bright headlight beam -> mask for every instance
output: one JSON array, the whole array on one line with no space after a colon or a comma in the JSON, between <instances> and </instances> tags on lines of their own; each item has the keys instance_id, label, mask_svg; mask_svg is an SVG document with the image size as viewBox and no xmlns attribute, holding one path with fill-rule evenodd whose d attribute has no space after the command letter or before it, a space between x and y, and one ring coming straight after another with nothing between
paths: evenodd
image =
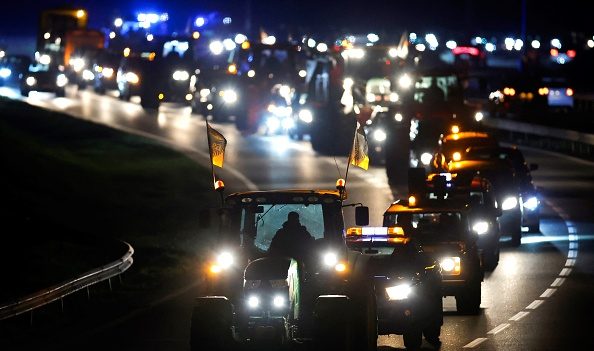
<instances>
[{"instance_id":1,"label":"bright headlight beam","mask_svg":"<svg viewBox=\"0 0 594 351\"><path fill-rule=\"evenodd\" d=\"M313 115L311 111L307 109L301 109L303 110L299 111L299 118L304 122L309 124L310 123L313 121Z\"/></svg>"},{"instance_id":2,"label":"bright headlight beam","mask_svg":"<svg viewBox=\"0 0 594 351\"><path fill-rule=\"evenodd\" d=\"M537 209L539 203L537 198L533 196L533 197L528 198L523 204L523 206L527 209L531 211L533 211Z\"/></svg>"},{"instance_id":3,"label":"bright headlight beam","mask_svg":"<svg viewBox=\"0 0 594 351\"><path fill-rule=\"evenodd\" d=\"M256 296L250 296L247 301L247 305L251 308L254 309L259 307L260 303L260 299Z\"/></svg>"},{"instance_id":4,"label":"bright headlight beam","mask_svg":"<svg viewBox=\"0 0 594 351\"><path fill-rule=\"evenodd\" d=\"M379 142L385 141L387 137L387 135L384 130L378 129L373 132L373 139Z\"/></svg>"},{"instance_id":5,"label":"bright headlight beam","mask_svg":"<svg viewBox=\"0 0 594 351\"><path fill-rule=\"evenodd\" d=\"M422 154L420 158L423 165L428 165L430 164L433 157L434 156L430 153L425 152L425 153Z\"/></svg>"},{"instance_id":6,"label":"bright headlight beam","mask_svg":"<svg viewBox=\"0 0 594 351\"><path fill-rule=\"evenodd\" d=\"M227 103L232 104L236 102L238 97L237 98L237 93L233 90L224 90L223 93L222 97L225 103Z\"/></svg>"},{"instance_id":7,"label":"bright headlight beam","mask_svg":"<svg viewBox=\"0 0 594 351\"><path fill-rule=\"evenodd\" d=\"M323 255L323 262L326 266L331 267L335 266L338 262L338 256L333 252L329 252Z\"/></svg>"},{"instance_id":8,"label":"bright headlight beam","mask_svg":"<svg viewBox=\"0 0 594 351\"><path fill-rule=\"evenodd\" d=\"M472 228L478 235L482 235L488 232L489 226L488 222L484 221L479 221L475 223Z\"/></svg>"},{"instance_id":9,"label":"bright headlight beam","mask_svg":"<svg viewBox=\"0 0 594 351\"><path fill-rule=\"evenodd\" d=\"M510 210L514 208L518 205L518 201L517 198L512 196L512 197L506 197L502 203L502 210Z\"/></svg>"},{"instance_id":10,"label":"bright headlight beam","mask_svg":"<svg viewBox=\"0 0 594 351\"><path fill-rule=\"evenodd\" d=\"M412 80L410 76L408 74L404 74L399 78L398 83L401 88L406 89L410 88L412 84Z\"/></svg>"},{"instance_id":11,"label":"bright headlight beam","mask_svg":"<svg viewBox=\"0 0 594 351\"><path fill-rule=\"evenodd\" d=\"M217 263L223 268L227 268L233 265L234 261L234 259L233 255L229 252L223 252L217 256Z\"/></svg>"},{"instance_id":12,"label":"bright headlight beam","mask_svg":"<svg viewBox=\"0 0 594 351\"><path fill-rule=\"evenodd\" d=\"M172 78L177 81L185 81L189 79L189 72L188 72L184 70L177 70L172 74Z\"/></svg>"},{"instance_id":13,"label":"bright headlight beam","mask_svg":"<svg viewBox=\"0 0 594 351\"><path fill-rule=\"evenodd\" d=\"M390 287L388 287L385 289L388 296L389 300L402 300L407 299L412 291L412 289L410 285L405 283L394 286Z\"/></svg>"},{"instance_id":14,"label":"bright headlight beam","mask_svg":"<svg viewBox=\"0 0 594 351\"><path fill-rule=\"evenodd\" d=\"M484 119L484 115L483 113L479 111L480 112L476 112L474 117L475 119L475 121L479 122L483 120Z\"/></svg>"},{"instance_id":15,"label":"bright headlight beam","mask_svg":"<svg viewBox=\"0 0 594 351\"><path fill-rule=\"evenodd\" d=\"M284 307L285 303L285 298L282 296L278 295L273 298L273 306L276 308L280 308Z\"/></svg>"}]
</instances>

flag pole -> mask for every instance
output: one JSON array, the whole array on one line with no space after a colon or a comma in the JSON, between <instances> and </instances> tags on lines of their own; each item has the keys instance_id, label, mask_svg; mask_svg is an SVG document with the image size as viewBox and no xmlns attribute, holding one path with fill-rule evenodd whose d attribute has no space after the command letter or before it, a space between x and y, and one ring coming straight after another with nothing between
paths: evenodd
<instances>
[{"instance_id":1,"label":"flag pole","mask_svg":"<svg viewBox=\"0 0 594 351\"><path fill-rule=\"evenodd\" d=\"M345 175L345 189L348 176L348 174L351 162L352 162L353 151L353 147L355 146L357 136L358 128L358 123L355 118L355 130L353 140L349 154L346 170Z\"/></svg>"}]
</instances>

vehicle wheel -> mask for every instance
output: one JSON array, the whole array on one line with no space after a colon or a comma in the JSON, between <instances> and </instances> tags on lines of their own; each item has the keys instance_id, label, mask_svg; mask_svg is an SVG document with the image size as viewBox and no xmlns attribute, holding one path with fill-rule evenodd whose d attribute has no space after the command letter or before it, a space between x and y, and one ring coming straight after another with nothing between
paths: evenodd
<instances>
[{"instance_id":1,"label":"vehicle wheel","mask_svg":"<svg viewBox=\"0 0 594 351\"><path fill-rule=\"evenodd\" d=\"M60 89L55 92L55 96L58 97L65 97L66 93L65 95L65 89L61 88L63 89Z\"/></svg>"},{"instance_id":2,"label":"vehicle wheel","mask_svg":"<svg viewBox=\"0 0 594 351\"><path fill-rule=\"evenodd\" d=\"M499 247L489 250L489 252L484 255L484 260L483 264L486 271L493 271L496 267L498 264L500 255L500 251Z\"/></svg>"},{"instance_id":3,"label":"vehicle wheel","mask_svg":"<svg viewBox=\"0 0 594 351\"><path fill-rule=\"evenodd\" d=\"M535 224L534 224L528 227L529 228L529 232L532 233L540 233L540 227L539 223Z\"/></svg>"},{"instance_id":4,"label":"vehicle wheel","mask_svg":"<svg viewBox=\"0 0 594 351\"><path fill-rule=\"evenodd\" d=\"M232 307L228 300L224 298L198 298L192 314L190 338L190 346L192 351L204 350L217 351L232 350L234 342L232 335Z\"/></svg>"},{"instance_id":5,"label":"vehicle wheel","mask_svg":"<svg viewBox=\"0 0 594 351\"><path fill-rule=\"evenodd\" d=\"M464 314L476 315L480 313L481 293L481 282L477 280L467 287L465 291L456 296L456 304L458 312Z\"/></svg>"},{"instance_id":6,"label":"vehicle wheel","mask_svg":"<svg viewBox=\"0 0 594 351\"><path fill-rule=\"evenodd\" d=\"M427 325L423 331L423 334L426 340L433 346L438 348L441 344L440 337L441 331L441 327L443 324L443 302L441 294L437 294L434 298L434 303L435 303L433 312L434 316L431 322Z\"/></svg>"},{"instance_id":7,"label":"vehicle wheel","mask_svg":"<svg viewBox=\"0 0 594 351\"><path fill-rule=\"evenodd\" d=\"M353 306L352 325L354 350L369 351L373 351L377 350L377 339L378 335L377 326L377 313L375 293L372 284L365 284L369 287L366 295L354 300Z\"/></svg>"},{"instance_id":8,"label":"vehicle wheel","mask_svg":"<svg viewBox=\"0 0 594 351\"><path fill-rule=\"evenodd\" d=\"M519 226L516 230L515 228L511 235L511 244L516 247L521 245L521 238L522 234L521 229Z\"/></svg>"},{"instance_id":9,"label":"vehicle wheel","mask_svg":"<svg viewBox=\"0 0 594 351\"><path fill-rule=\"evenodd\" d=\"M315 312L314 339L314 350L325 350L339 351L348 350L352 344L350 340L351 331L348 314L350 302L347 297L339 297L329 296L327 297L319 297L316 303Z\"/></svg>"},{"instance_id":10,"label":"vehicle wheel","mask_svg":"<svg viewBox=\"0 0 594 351\"><path fill-rule=\"evenodd\" d=\"M417 330L413 330L403 334L403 339L405 347L410 350L415 350L419 349L422 343L422 332Z\"/></svg>"}]
</instances>

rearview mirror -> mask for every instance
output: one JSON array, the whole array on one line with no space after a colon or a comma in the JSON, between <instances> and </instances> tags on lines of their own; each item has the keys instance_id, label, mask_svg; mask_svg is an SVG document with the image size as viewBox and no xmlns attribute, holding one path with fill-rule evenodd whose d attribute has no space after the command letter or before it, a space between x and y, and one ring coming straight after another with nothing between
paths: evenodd
<instances>
[{"instance_id":1,"label":"rearview mirror","mask_svg":"<svg viewBox=\"0 0 594 351\"><path fill-rule=\"evenodd\" d=\"M533 163L532 162L529 166L530 171L534 171L538 169L538 164Z\"/></svg>"},{"instance_id":2,"label":"rearview mirror","mask_svg":"<svg viewBox=\"0 0 594 351\"><path fill-rule=\"evenodd\" d=\"M357 226L365 226L369 225L369 208L365 206L359 206L355 208L355 222Z\"/></svg>"}]
</instances>

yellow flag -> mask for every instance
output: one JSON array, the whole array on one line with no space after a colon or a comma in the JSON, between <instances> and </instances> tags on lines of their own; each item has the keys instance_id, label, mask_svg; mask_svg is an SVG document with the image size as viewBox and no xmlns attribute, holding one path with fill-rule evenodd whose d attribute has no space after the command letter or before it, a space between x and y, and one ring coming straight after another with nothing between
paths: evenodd
<instances>
[{"instance_id":1,"label":"yellow flag","mask_svg":"<svg viewBox=\"0 0 594 351\"><path fill-rule=\"evenodd\" d=\"M209 149L212 165L222 168L223 166L225 149L227 142L223 135L219 132L213 128L207 123L207 128Z\"/></svg>"},{"instance_id":2,"label":"yellow flag","mask_svg":"<svg viewBox=\"0 0 594 351\"><path fill-rule=\"evenodd\" d=\"M362 125L357 122L357 128L350 157L350 163L363 169L367 170L369 166L368 145L366 135Z\"/></svg>"}]
</instances>

